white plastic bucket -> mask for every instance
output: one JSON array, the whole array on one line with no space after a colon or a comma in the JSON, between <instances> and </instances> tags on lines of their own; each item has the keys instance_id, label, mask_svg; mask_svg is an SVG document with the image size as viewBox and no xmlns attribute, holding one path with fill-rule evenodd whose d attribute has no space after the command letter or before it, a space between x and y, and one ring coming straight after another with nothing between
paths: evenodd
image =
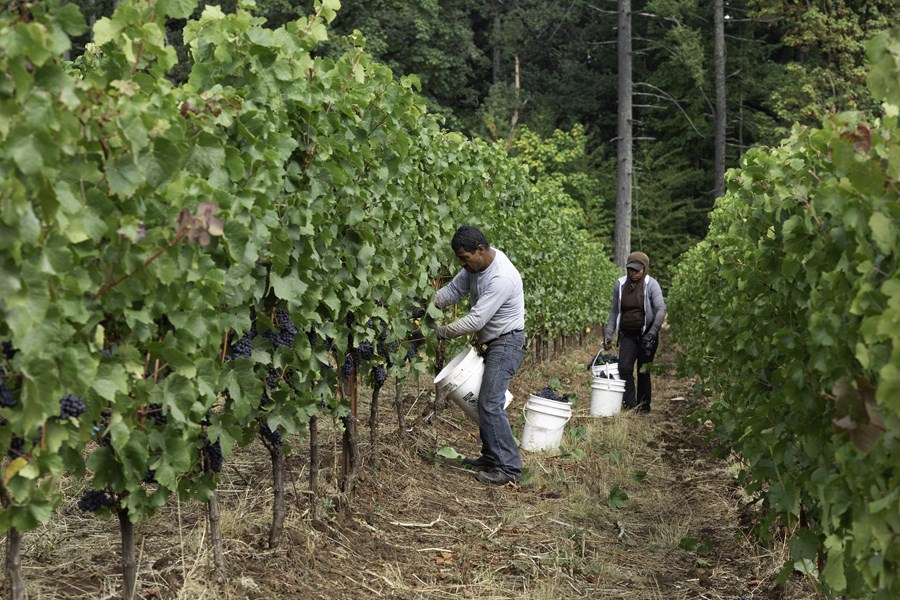
<instances>
[{"instance_id":1,"label":"white plastic bucket","mask_svg":"<svg viewBox=\"0 0 900 600\"><path fill-rule=\"evenodd\" d=\"M592 375L595 377L601 377L609 379L619 379L619 372L617 363L607 363L603 364L596 364L592 366Z\"/></svg>"},{"instance_id":2,"label":"white plastic bucket","mask_svg":"<svg viewBox=\"0 0 900 600\"><path fill-rule=\"evenodd\" d=\"M480 419L478 415L478 395L480 391L484 370L484 361L474 348L470 347L461 352L444 367L434 380L434 384L440 393L446 393L448 398L454 402L473 422L480 425ZM504 409L511 403L513 396L507 389L505 396Z\"/></svg>"},{"instance_id":3,"label":"white plastic bucket","mask_svg":"<svg viewBox=\"0 0 900 600\"><path fill-rule=\"evenodd\" d=\"M570 406L568 402L562 402L541 397L534 394L530 394L527 403L533 405L542 406L546 406L552 408L557 408L563 406Z\"/></svg>"},{"instance_id":4,"label":"white plastic bucket","mask_svg":"<svg viewBox=\"0 0 900 600\"><path fill-rule=\"evenodd\" d=\"M540 451L557 449L560 445L566 424L571 418L571 404L541 398L531 395L524 407L524 413L525 423L520 446L525 451Z\"/></svg>"},{"instance_id":5,"label":"white plastic bucket","mask_svg":"<svg viewBox=\"0 0 900 600\"><path fill-rule=\"evenodd\" d=\"M591 416L613 416L621 411L624 392L625 390L625 382L621 380L596 377L591 384L591 405L590 412Z\"/></svg>"}]
</instances>

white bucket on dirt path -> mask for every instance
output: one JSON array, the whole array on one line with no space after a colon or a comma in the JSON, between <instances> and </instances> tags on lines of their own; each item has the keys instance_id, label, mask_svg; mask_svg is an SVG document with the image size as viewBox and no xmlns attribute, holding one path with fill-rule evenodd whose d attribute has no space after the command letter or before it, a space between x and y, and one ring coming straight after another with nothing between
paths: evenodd
<instances>
[{"instance_id":1,"label":"white bucket on dirt path","mask_svg":"<svg viewBox=\"0 0 900 600\"><path fill-rule=\"evenodd\" d=\"M523 413L525 420L525 424L520 445L521 449L533 452L556 449L560 446L566 423L570 420L572 413L570 403L550 400L531 395L525 404Z\"/></svg>"},{"instance_id":2,"label":"white bucket on dirt path","mask_svg":"<svg viewBox=\"0 0 900 600\"><path fill-rule=\"evenodd\" d=\"M473 347L461 352L444 367L434 380L434 384L439 392L444 393L476 424L480 424L480 419L478 415L478 395L480 391L484 370L484 360ZM513 396L507 389L505 396L504 409L511 403Z\"/></svg>"},{"instance_id":3,"label":"white bucket on dirt path","mask_svg":"<svg viewBox=\"0 0 900 600\"><path fill-rule=\"evenodd\" d=\"M590 416L613 416L621 411L625 387L625 382L621 380L602 377L595 377L591 384L591 401Z\"/></svg>"}]
</instances>

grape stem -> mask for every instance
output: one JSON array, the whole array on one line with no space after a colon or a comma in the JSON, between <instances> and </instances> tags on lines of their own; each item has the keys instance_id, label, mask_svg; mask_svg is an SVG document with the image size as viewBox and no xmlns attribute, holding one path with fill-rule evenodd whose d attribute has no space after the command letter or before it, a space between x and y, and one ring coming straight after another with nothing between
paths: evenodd
<instances>
[{"instance_id":1,"label":"grape stem","mask_svg":"<svg viewBox=\"0 0 900 600\"><path fill-rule=\"evenodd\" d=\"M96 300L106 293L111 289L130 277L153 262L167 250L181 241L190 229L186 227L179 230L177 234L172 240L143 262L143 264L130 273L126 273L118 278L106 283L94 294L93 299Z\"/></svg>"}]
</instances>

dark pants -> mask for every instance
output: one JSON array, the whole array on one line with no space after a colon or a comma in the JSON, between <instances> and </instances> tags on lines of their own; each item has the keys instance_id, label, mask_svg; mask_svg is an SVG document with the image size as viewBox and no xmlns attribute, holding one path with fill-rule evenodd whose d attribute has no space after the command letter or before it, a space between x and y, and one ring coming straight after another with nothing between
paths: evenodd
<instances>
[{"instance_id":1,"label":"dark pants","mask_svg":"<svg viewBox=\"0 0 900 600\"><path fill-rule=\"evenodd\" d=\"M495 467L518 480L521 476L522 462L504 407L505 395L512 378L519 368L525 356L525 333L520 331L505 335L492 342L482 354L485 362L485 367L478 402L478 411L480 422L481 451L483 458Z\"/></svg>"},{"instance_id":2,"label":"dark pants","mask_svg":"<svg viewBox=\"0 0 900 600\"><path fill-rule=\"evenodd\" d=\"M625 383L625 390L623 399L624 409L637 409L642 412L650 411L652 385L649 371L642 372L642 367L646 364L641 360L640 351L641 336L637 334L626 334L622 333L619 342L619 358L618 362L619 376ZM638 374L637 379L637 397L636 399L634 371L635 363L637 363Z\"/></svg>"}]
</instances>

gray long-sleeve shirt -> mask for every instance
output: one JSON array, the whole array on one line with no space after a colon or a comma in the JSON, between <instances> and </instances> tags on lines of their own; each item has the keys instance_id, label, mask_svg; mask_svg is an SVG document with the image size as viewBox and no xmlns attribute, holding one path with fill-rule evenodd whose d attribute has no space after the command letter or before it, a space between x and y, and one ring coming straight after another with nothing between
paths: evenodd
<instances>
[{"instance_id":1,"label":"gray long-sleeve shirt","mask_svg":"<svg viewBox=\"0 0 900 600\"><path fill-rule=\"evenodd\" d=\"M653 277L646 275L644 289L644 309L645 319L642 335L647 333L658 335L660 329L666 316L667 310L660 285ZM605 337L610 338L619 327L621 315L620 308L623 287L628 280L627 276L618 279L612 292L612 301L610 314L606 324Z\"/></svg>"},{"instance_id":2,"label":"gray long-sleeve shirt","mask_svg":"<svg viewBox=\"0 0 900 600\"><path fill-rule=\"evenodd\" d=\"M439 308L444 308L462 300L468 295L471 308L469 313L448 326L448 337L458 337L476 331L479 344L489 341L511 331L525 329L525 311L522 279L517 269L502 251L494 249L496 253L492 262L484 271L473 273L463 269L454 277L452 281L437 292L434 303Z\"/></svg>"}]
</instances>

